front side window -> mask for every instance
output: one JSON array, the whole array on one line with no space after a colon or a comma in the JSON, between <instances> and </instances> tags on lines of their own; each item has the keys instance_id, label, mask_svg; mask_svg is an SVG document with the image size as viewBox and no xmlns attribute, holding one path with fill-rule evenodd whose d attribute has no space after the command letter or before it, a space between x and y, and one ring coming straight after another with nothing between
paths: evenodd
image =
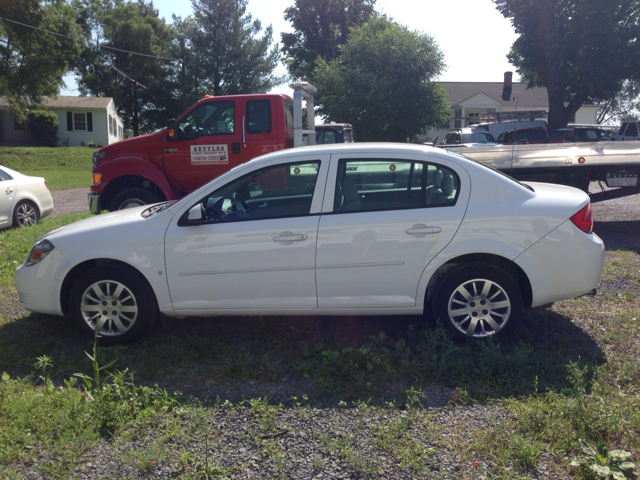
<instances>
[{"instance_id":1,"label":"front side window","mask_svg":"<svg viewBox=\"0 0 640 480\"><path fill-rule=\"evenodd\" d=\"M86 118L84 113L74 113L74 130L86 130Z\"/></svg>"},{"instance_id":2,"label":"front side window","mask_svg":"<svg viewBox=\"0 0 640 480\"><path fill-rule=\"evenodd\" d=\"M318 173L320 162L294 163L263 168L255 171L231 182L213 192L203 200L207 221L210 223L303 216L309 214Z\"/></svg>"},{"instance_id":3,"label":"front side window","mask_svg":"<svg viewBox=\"0 0 640 480\"><path fill-rule=\"evenodd\" d=\"M235 130L235 102L231 101L212 101L200 105L195 108L179 121L177 128L177 135L179 140L192 140L201 136L210 135L233 134Z\"/></svg>"},{"instance_id":4,"label":"front side window","mask_svg":"<svg viewBox=\"0 0 640 480\"><path fill-rule=\"evenodd\" d=\"M413 161L365 159L341 160L339 164L333 212L344 212L388 210L454 205L459 191L459 177L451 169L438 165Z\"/></svg>"}]
</instances>

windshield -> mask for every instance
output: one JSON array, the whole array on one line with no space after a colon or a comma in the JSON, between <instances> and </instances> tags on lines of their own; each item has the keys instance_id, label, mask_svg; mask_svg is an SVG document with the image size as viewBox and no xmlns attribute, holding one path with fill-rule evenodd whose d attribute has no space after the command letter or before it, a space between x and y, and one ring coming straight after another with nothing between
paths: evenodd
<instances>
[{"instance_id":1,"label":"windshield","mask_svg":"<svg viewBox=\"0 0 640 480\"><path fill-rule=\"evenodd\" d=\"M490 133L486 132L473 132L475 133L466 134L464 133L461 135L462 139L462 143L495 143L495 139Z\"/></svg>"}]
</instances>

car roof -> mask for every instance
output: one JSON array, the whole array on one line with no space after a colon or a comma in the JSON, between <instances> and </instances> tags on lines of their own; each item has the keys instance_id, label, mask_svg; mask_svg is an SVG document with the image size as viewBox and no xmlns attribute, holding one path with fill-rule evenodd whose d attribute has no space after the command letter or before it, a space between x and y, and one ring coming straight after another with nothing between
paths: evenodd
<instances>
[{"instance_id":1,"label":"car roof","mask_svg":"<svg viewBox=\"0 0 640 480\"><path fill-rule=\"evenodd\" d=\"M268 162L275 158L284 158L300 156L335 154L350 154L357 153L365 155L370 154L378 154L382 153L416 155L427 155L439 157L445 159L449 159L448 153L444 150L430 146L419 144L413 144L385 142L362 142L358 143L333 144L318 145L290 148L266 154L250 161L251 163L260 162Z\"/></svg>"}]
</instances>

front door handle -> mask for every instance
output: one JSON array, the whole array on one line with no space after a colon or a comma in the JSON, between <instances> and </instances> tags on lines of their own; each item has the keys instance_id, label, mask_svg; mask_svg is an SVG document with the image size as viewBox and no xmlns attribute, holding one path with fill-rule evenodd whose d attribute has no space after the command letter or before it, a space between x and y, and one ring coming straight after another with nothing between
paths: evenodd
<instances>
[{"instance_id":1,"label":"front door handle","mask_svg":"<svg viewBox=\"0 0 640 480\"><path fill-rule=\"evenodd\" d=\"M282 232L281 234L273 238L274 241L289 244L295 241L302 241L307 240L308 236L305 234L294 234L290 232Z\"/></svg>"},{"instance_id":2,"label":"front door handle","mask_svg":"<svg viewBox=\"0 0 640 480\"><path fill-rule=\"evenodd\" d=\"M421 224L417 224L404 231L408 234L413 235L422 235L440 233L442 228L435 226L428 226Z\"/></svg>"}]
</instances>

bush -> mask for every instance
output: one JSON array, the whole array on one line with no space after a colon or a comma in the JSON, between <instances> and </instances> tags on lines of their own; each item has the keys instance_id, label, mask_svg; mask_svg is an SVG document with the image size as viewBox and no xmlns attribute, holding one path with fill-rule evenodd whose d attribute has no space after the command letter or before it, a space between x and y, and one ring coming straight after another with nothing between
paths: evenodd
<instances>
[{"instance_id":1,"label":"bush","mask_svg":"<svg viewBox=\"0 0 640 480\"><path fill-rule=\"evenodd\" d=\"M47 146L52 147L56 145L57 141L57 134L59 123L57 115L51 111L41 110L33 110L28 113L27 120L28 132L33 142L37 146Z\"/></svg>"}]
</instances>

